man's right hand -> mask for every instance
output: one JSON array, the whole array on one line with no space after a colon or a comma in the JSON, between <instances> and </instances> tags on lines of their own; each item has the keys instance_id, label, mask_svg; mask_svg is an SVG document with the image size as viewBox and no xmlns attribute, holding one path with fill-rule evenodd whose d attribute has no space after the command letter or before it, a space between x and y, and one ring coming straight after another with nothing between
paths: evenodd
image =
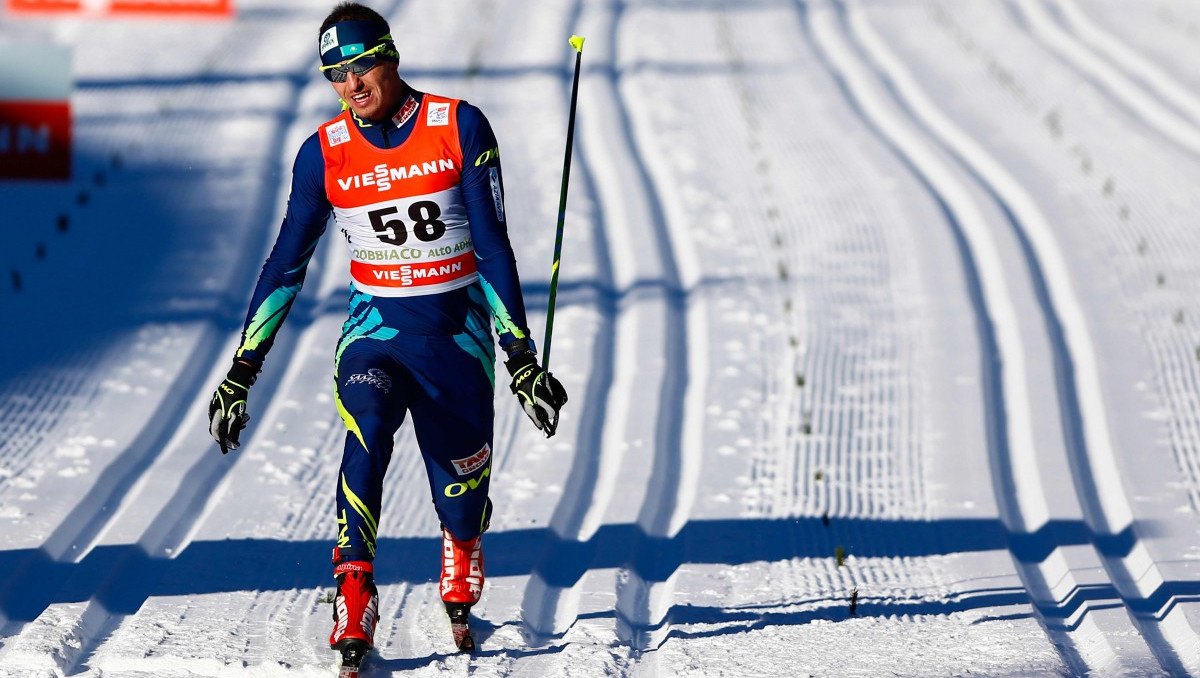
<instances>
[{"instance_id":1,"label":"man's right hand","mask_svg":"<svg viewBox=\"0 0 1200 678\"><path fill-rule=\"evenodd\" d=\"M217 388L210 402L209 413L209 432L219 445L223 455L240 447L239 436L249 420L249 416L246 410L248 390L256 379L257 371L251 364L236 359L226 378Z\"/></svg>"}]
</instances>

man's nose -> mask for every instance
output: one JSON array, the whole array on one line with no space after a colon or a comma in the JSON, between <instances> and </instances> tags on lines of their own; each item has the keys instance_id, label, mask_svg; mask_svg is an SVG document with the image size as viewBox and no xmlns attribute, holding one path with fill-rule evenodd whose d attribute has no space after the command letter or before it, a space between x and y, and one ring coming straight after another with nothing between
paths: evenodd
<instances>
[{"instance_id":1,"label":"man's nose","mask_svg":"<svg viewBox=\"0 0 1200 678\"><path fill-rule=\"evenodd\" d=\"M347 72L346 78L345 82L348 89L352 90L356 90L360 84L361 80L357 75L352 72Z\"/></svg>"}]
</instances>

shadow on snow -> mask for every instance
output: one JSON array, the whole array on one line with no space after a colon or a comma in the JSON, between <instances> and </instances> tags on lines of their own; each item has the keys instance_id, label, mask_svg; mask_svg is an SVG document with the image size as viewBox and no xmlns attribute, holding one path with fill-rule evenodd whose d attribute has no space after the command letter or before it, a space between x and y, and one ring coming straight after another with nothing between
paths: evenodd
<instances>
[{"instance_id":1,"label":"shadow on snow","mask_svg":"<svg viewBox=\"0 0 1200 678\"><path fill-rule=\"evenodd\" d=\"M798 558L831 558L839 545L855 557L916 557L1008 549L1020 561L1042 561L1057 547L1092 544L1108 557L1127 554L1138 540L1131 529L1116 538L1096 539L1081 521L1051 521L1040 531L1026 535L1009 535L999 521L990 519L901 520L833 519L827 527L819 517L691 521L673 539L650 538L632 524L604 525L587 542L567 542L544 528L488 533L487 570L491 577L529 575L536 571L550 586L573 587L589 569L628 568L647 581L664 581L685 564L733 565ZM0 571L28 570L29 565L49 580L74 583L56 592L40 587L8 587L0 609L10 621L32 621L51 604L97 599L110 613L134 614L150 596L196 595L251 590L287 590L330 586L328 542L265 539L192 542L173 558L152 557L136 545L98 546L77 562L55 562L38 549L0 550ZM434 537L380 538L378 583L384 584L432 582L441 542ZM1031 602L1023 589L998 589L960 594L938 601L860 601L858 615L935 614ZM794 623L840 614L834 610L777 611L781 607L718 609L677 605L667 617L674 622L731 622L731 629ZM1160 616L1181 597L1200 597L1200 582L1168 581L1145 600L1125 601L1136 614ZM1060 607L1040 611L1048 617L1067 620L1084 602L1110 600L1120 605L1119 595L1110 585L1078 587ZM101 573L135 573L106 581ZM1154 525L1138 524L1143 535L1151 532ZM689 632L675 628L670 633L683 637Z\"/></svg>"}]
</instances>

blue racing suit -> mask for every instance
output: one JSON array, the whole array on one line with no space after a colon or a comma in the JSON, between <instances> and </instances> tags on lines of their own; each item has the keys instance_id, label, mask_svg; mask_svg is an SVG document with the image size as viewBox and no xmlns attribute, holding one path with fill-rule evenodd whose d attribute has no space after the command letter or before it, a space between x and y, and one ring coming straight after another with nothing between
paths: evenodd
<instances>
[{"instance_id":1,"label":"blue racing suit","mask_svg":"<svg viewBox=\"0 0 1200 678\"><path fill-rule=\"evenodd\" d=\"M346 112L304 141L295 160L286 216L255 288L236 357L260 367L303 282L307 265L333 213L351 249L352 271L348 317L336 350L334 374L337 406L348 429L337 487L338 552L342 560L372 560L375 554L383 481L392 453L394 435L409 412L427 471L433 502L441 523L459 540L471 540L485 529L489 518L495 357L488 320L492 319L501 347L515 352L530 346L520 283L505 224L498 144L488 121L475 106L407 89L404 108L388 121L364 121ZM384 162L367 172L350 175L345 169L350 148L376 159L365 148L401 153L410 137L422 142L434 131L452 159L430 163L388 167ZM439 193L440 205L427 200L400 207L347 207L341 197L358 190L372 196L377 185L431 180L433 170L443 185L458 184ZM438 237L452 233L459 222L456 248L466 253L423 267L415 263L375 264L384 257L431 257ZM424 250L409 249L401 244L429 246ZM358 231L345 225L358 218Z\"/></svg>"}]
</instances>

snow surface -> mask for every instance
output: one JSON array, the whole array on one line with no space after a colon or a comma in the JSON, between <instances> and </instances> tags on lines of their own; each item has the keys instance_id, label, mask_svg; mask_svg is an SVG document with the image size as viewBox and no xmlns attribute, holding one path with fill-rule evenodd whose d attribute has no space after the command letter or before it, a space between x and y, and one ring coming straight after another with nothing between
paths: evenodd
<instances>
[{"instance_id":1,"label":"snow surface","mask_svg":"<svg viewBox=\"0 0 1200 678\"><path fill-rule=\"evenodd\" d=\"M503 388L498 395L493 526L484 541L489 585L474 613L482 649L473 659L455 654L436 591L437 527L412 433L402 429L387 484L380 544L381 624L364 675L689 676L1200 675L1200 138L1200 4L1178 0L598 0L546 3L381 0L371 3L404 30L402 74L418 88L468 99L486 111L504 147L510 227L536 332L543 328L573 56L565 38L587 35L552 367L572 395L556 438L542 439ZM75 174L69 183L0 183L6 221L0 311L0 676L334 676L335 656L327 648L334 475L344 436L329 386L332 351L343 318L348 267L340 243L323 242L303 292L249 400L253 419L244 449L223 458L204 430L208 396L227 368L253 282L282 215L291 163L300 142L337 109L311 48L327 2L240 0L234 21L114 21L1 17L0 42L70 45L74 55Z\"/></svg>"}]
</instances>

